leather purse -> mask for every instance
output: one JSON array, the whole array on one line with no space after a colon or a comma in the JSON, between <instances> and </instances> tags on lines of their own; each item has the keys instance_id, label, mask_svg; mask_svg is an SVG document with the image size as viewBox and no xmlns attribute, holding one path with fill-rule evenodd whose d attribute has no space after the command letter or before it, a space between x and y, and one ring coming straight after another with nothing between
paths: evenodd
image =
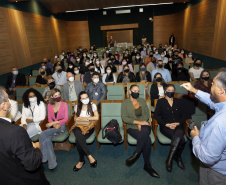
<instances>
[{"instance_id":1,"label":"leather purse","mask_svg":"<svg viewBox=\"0 0 226 185\"><path fill-rule=\"evenodd\" d=\"M68 142L64 142L60 143L55 143L54 146L54 150L55 150L58 151L56 150L65 151L70 151L71 149L71 144Z\"/></svg>"}]
</instances>

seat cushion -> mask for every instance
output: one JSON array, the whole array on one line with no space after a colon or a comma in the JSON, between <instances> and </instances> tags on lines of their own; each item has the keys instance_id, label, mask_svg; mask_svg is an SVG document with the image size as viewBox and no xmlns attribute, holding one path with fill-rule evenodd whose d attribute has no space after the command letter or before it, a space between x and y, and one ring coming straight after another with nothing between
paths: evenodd
<instances>
[{"instance_id":1,"label":"seat cushion","mask_svg":"<svg viewBox=\"0 0 226 185\"><path fill-rule=\"evenodd\" d=\"M161 133L160 130L159 126L158 125L157 132L157 137L160 143L163 144L171 144L171 139L168 138ZM185 141L186 142L187 141L187 137L185 136L184 135Z\"/></svg>"},{"instance_id":2,"label":"seat cushion","mask_svg":"<svg viewBox=\"0 0 226 185\"><path fill-rule=\"evenodd\" d=\"M102 129L101 129L98 136L98 142L101 143L113 143L106 138L104 140L102 137ZM120 133L122 137L122 141L120 142L121 144L124 140L124 132L123 128L120 128Z\"/></svg>"},{"instance_id":3,"label":"seat cushion","mask_svg":"<svg viewBox=\"0 0 226 185\"><path fill-rule=\"evenodd\" d=\"M39 134L36 135L31 138L32 142L36 142L39 141Z\"/></svg>"},{"instance_id":4,"label":"seat cushion","mask_svg":"<svg viewBox=\"0 0 226 185\"><path fill-rule=\"evenodd\" d=\"M67 130L66 130L62 133L61 133L58 135L52 138L52 142L61 142L65 141L68 137L69 135Z\"/></svg>"},{"instance_id":5,"label":"seat cushion","mask_svg":"<svg viewBox=\"0 0 226 185\"><path fill-rule=\"evenodd\" d=\"M90 137L86 139L86 143L88 144L92 143L95 139L95 132L93 132ZM73 131L69 137L69 142L75 144L76 143L76 139L74 133Z\"/></svg>"},{"instance_id":6,"label":"seat cushion","mask_svg":"<svg viewBox=\"0 0 226 185\"><path fill-rule=\"evenodd\" d=\"M129 133L127 137L129 137L127 139L129 144L132 145L136 145L137 144L137 140L134 138L133 138ZM150 136L149 134L152 144L155 142L155 138L153 133L151 130Z\"/></svg>"}]
</instances>

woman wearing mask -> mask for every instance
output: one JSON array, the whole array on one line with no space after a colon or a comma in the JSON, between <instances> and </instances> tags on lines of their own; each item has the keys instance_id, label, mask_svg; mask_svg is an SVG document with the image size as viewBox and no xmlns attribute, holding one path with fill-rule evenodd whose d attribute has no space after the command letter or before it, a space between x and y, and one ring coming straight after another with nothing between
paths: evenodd
<instances>
[{"instance_id":1,"label":"woman wearing mask","mask_svg":"<svg viewBox=\"0 0 226 185\"><path fill-rule=\"evenodd\" d=\"M131 72L134 72L132 65L127 63L126 59L123 59L120 66L119 67L118 73L121 73L122 72L125 65L128 65L129 67Z\"/></svg>"},{"instance_id":2,"label":"woman wearing mask","mask_svg":"<svg viewBox=\"0 0 226 185\"><path fill-rule=\"evenodd\" d=\"M113 73L116 73L117 71L117 70L115 66L112 61L112 60L109 59L107 62L107 66L110 66Z\"/></svg>"},{"instance_id":3,"label":"woman wearing mask","mask_svg":"<svg viewBox=\"0 0 226 185\"><path fill-rule=\"evenodd\" d=\"M51 171L52 170L57 166L56 158L53 147L52 140L53 137L62 133L65 131L65 123L67 122L68 118L68 107L67 103L63 102L61 90L55 88L50 91L49 98L49 103L47 108L48 112L48 123L46 124L47 130L43 131L40 135L39 139L41 147L42 157L43 155L42 162L44 163L48 161L48 167Z\"/></svg>"},{"instance_id":4,"label":"woman wearing mask","mask_svg":"<svg viewBox=\"0 0 226 185\"><path fill-rule=\"evenodd\" d=\"M97 53L95 51L93 54L93 59L95 59L99 58Z\"/></svg>"},{"instance_id":5,"label":"woman wearing mask","mask_svg":"<svg viewBox=\"0 0 226 185\"><path fill-rule=\"evenodd\" d=\"M152 106L154 106L154 99L164 98L163 97L165 96L164 91L165 86L167 85L162 77L163 76L159 73L156 73L154 76L153 83L150 90L150 97Z\"/></svg>"},{"instance_id":6,"label":"woman wearing mask","mask_svg":"<svg viewBox=\"0 0 226 185\"><path fill-rule=\"evenodd\" d=\"M203 70L200 75L200 77L198 81L196 81L195 85L193 86L197 89L201 90L210 94L211 91L212 81L210 77L210 72L207 70Z\"/></svg>"},{"instance_id":7,"label":"woman wearing mask","mask_svg":"<svg viewBox=\"0 0 226 185\"><path fill-rule=\"evenodd\" d=\"M193 67L189 69L189 74L192 82L193 81L197 81L200 77L201 72L204 70L201 66L202 66L202 62L201 59L196 59L194 62Z\"/></svg>"},{"instance_id":8,"label":"woman wearing mask","mask_svg":"<svg viewBox=\"0 0 226 185\"><path fill-rule=\"evenodd\" d=\"M73 73L75 76L75 80L81 82L82 82L82 79L83 75L81 75L80 71L78 66L75 66L74 68L74 72Z\"/></svg>"},{"instance_id":9,"label":"woman wearing mask","mask_svg":"<svg viewBox=\"0 0 226 185\"><path fill-rule=\"evenodd\" d=\"M194 59L191 51L190 53L189 51L188 58L185 59L185 63L193 64L194 63Z\"/></svg>"},{"instance_id":10,"label":"woman wearing mask","mask_svg":"<svg viewBox=\"0 0 226 185\"><path fill-rule=\"evenodd\" d=\"M129 91L129 93L130 97L123 101L121 108L121 113L122 119L127 125L127 133L137 140L136 150L135 151L132 156L125 161L126 166L131 167L139 158L141 154L142 153L143 153L144 163L144 170L148 172L151 176L160 178L159 177L158 173L153 169L150 162L151 146L152 146L150 136L149 136L151 132L150 117L150 112L145 100L141 98L139 98L139 87L136 85L131 85Z\"/></svg>"},{"instance_id":11,"label":"woman wearing mask","mask_svg":"<svg viewBox=\"0 0 226 185\"><path fill-rule=\"evenodd\" d=\"M32 89L28 89L23 95L23 99L22 97L24 103L22 109L21 126L23 126L27 132L30 138L40 133L41 133L41 129L39 125L39 123L45 119L46 113L46 109L42 95L36 90L31 88Z\"/></svg>"},{"instance_id":12,"label":"woman wearing mask","mask_svg":"<svg viewBox=\"0 0 226 185\"><path fill-rule=\"evenodd\" d=\"M120 73L119 73L117 81L117 83L124 83L126 86L128 82L136 82L136 79L134 73L130 71L129 64L128 66L127 64L123 66L123 71Z\"/></svg>"},{"instance_id":13,"label":"woman wearing mask","mask_svg":"<svg viewBox=\"0 0 226 185\"><path fill-rule=\"evenodd\" d=\"M170 50L169 48L168 53L166 56L167 58L172 57L173 57L173 53L171 49Z\"/></svg>"},{"instance_id":14,"label":"woman wearing mask","mask_svg":"<svg viewBox=\"0 0 226 185\"><path fill-rule=\"evenodd\" d=\"M107 54L105 51L102 55L101 64L102 66L106 66L106 63L108 59Z\"/></svg>"},{"instance_id":15,"label":"woman wearing mask","mask_svg":"<svg viewBox=\"0 0 226 185\"><path fill-rule=\"evenodd\" d=\"M99 58L93 60L95 67L95 71L101 74L101 76L105 73L104 66L101 65Z\"/></svg>"},{"instance_id":16,"label":"woman wearing mask","mask_svg":"<svg viewBox=\"0 0 226 185\"><path fill-rule=\"evenodd\" d=\"M161 52L161 59L163 62L163 64L167 64L168 62L168 58L166 57L164 52Z\"/></svg>"},{"instance_id":17,"label":"woman wearing mask","mask_svg":"<svg viewBox=\"0 0 226 185\"><path fill-rule=\"evenodd\" d=\"M168 62L168 63L164 65L164 68L170 70L168 71L173 71L176 67L176 65L172 57L169 57Z\"/></svg>"},{"instance_id":18,"label":"woman wearing mask","mask_svg":"<svg viewBox=\"0 0 226 185\"><path fill-rule=\"evenodd\" d=\"M46 73L45 69L41 68L39 70L39 74L36 78L36 86L46 85L47 84L46 79Z\"/></svg>"},{"instance_id":19,"label":"woman wearing mask","mask_svg":"<svg viewBox=\"0 0 226 185\"><path fill-rule=\"evenodd\" d=\"M44 90L43 94L42 95L45 101L48 101L49 99L49 95L50 91L54 88L56 88L60 90L61 90L61 87L60 86L55 84L55 82L54 78L50 75L49 76L48 75L46 79L47 81L47 85L48 85Z\"/></svg>"},{"instance_id":20,"label":"woman wearing mask","mask_svg":"<svg viewBox=\"0 0 226 185\"><path fill-rule=\"evenodd\" d=\"M69 72L73 73L74 71L74 66L73 62L69 62L68 65L67 71L65 72Z\"/></svg>"},{"instance_id":21,"label":"woman wearing mask","mask_svg":"<svg viewBox=\"0 0 226 185\"><path fill-rule=\"evenodd\" d=\"M141 58L142 60L144 56L148 56L147 48L145 47L143 47L143 50L141 52Z\"/></svg>"},{"instance_id":22,"label":"woman wearing mask","mask_svg":"<svg viewBox=\"0 0 226 185\"><path fill-rule=\"evenodd\" d=\"M139 72L136 73L136 81L139 82L146 82L144 83L148 82L151 82L151 76L150 72L147 71L144 63L140 63L139 68Z\"/></svg>"},{"instance_id":23,"label":"woman wearing mask","mask_svg":"<svg viewBox=\"0 0 226 185\"><path fill-rule=\"evenodd\" d=\"M183 59L184 62L185 60L188 56L185 54L184 49L181 49L181 51L178 56Z\"/></svg>"},{"instance_id":24,"label":"woman wearing mask","mask_svg":"<svg viewBox=\"0 0 226 185\"><path fill-rule=\"evenodd\" d=\"M152 51L150 52L148 57L146 57L144 62L146 66L150 63L157 60L153 55L153 52Z\"/></svg>"},{"instance_id":25,"label":"woman wearing mask","mask_svg":"<svg viewBox=\"0 0 226 185\"><path fill-rule=\"evenodd\" d=\"M81 61L83 63L85 63L86 60L90 60L88 57L88 56L85 51L84 53L83 51Z\"/></svg>"},{"instance_id":26,"label":"woman wearing mask","mask_svg":"<svg viewBox=\"0 0 226 185\"><path fill-rule=\"evenodd\" d=\"M85 74L84 63L82 63L80 57L77 56L76 58L75 65L73 66L77 66L79 69L81 74Z\"/></svg>"},{"instance_id":27,"label":"woman wearing mask","mask_svg":"<svg viewBox=\"0 0 226 185\"><path fill-rule=\"evenodd\" d=\"M133 65L140 64L142 61L140 54L141 53L137 53L134 59L133 64Z\"/></svg>"},{"instance_id":28,"label":"woman wearing mask","mask_svg":"<svg viewBox=\"0 0 226 185\"><path fill-rule=\"evenodd\" d=\"M188 70L183 67L183 63L182 62L178 62L176 65L176 68L172 70L172 75L171 73L172 81L189 81L190 77L188 71Z\"/></svg>"},{"instance_id":29,"label":"woman wearing mask","mask_svg":"<svg viewBox=\"0 0 226 185\"><path fill-rule=\"evenodd\" d=\"M89 64L93 63L87 58L85 61L84 66L84 71L86 72L90 71L88 70Z\"/></svg>"},{"instance_id":30,"label":"woman wearing mask","mask_svg":"<svg viewBox=\"0 0 226 185\"><path fill-rule=\"evenodd\" d=\"M169 154L165 164L166 164L166 170L170 172L172 171L172 165L174 158L179 167L184 170L185 169L185 165L183 163L181 156L182 153L186 143L184 137L185 130L183 125L186 121L186 117L184 108L183 104L180 99L174 98L175 90L175 89L174 85L170 84L164 88L166 94L165 98L159 99L156 106L154 116L156 120L157 120L160 127L160 130L162 134L170 139L171 139L171 146Z\"/></svg>"},{"instance_id":31,"label":"woman wearing mask","mask_svg":"<svg viewBox=\"0 0 226 185\"><path fill-rule=\"evenodd\" d=\"M111 67L112 66L107 66L105 69L105 74L103 74L102 81L104 84L109 83L116 83L116 79L115 74L113 74Z\"/></svg>"},{"instance_id":32,"label":"woman wearing mask","mask_svg":"<svg viewBox=\"0 0 226 185\"><path fill-rule=\"evenodd\" d=\"M73 171L77 171L80 170L85 163L85 158L84 160L85 155L88 159L90 164L90 167L94 168L97 167L97 162L91 154L88 148L86 143L86 139L90 137L94 131L94 127L87 133L82 133L82 130L78 127L74 127L72 126L71 130L73 130L76 140L76 146L79 156L79 162L74 166ZM89 98L88 94L84 91L81 91L78 98L78 103L74 108L75 113L74 120L76 124L76 121L91 121L89 122L95 121L99 119L98 111L97 110L97 106L89 100Z\"/></svg>"}]
</instances>

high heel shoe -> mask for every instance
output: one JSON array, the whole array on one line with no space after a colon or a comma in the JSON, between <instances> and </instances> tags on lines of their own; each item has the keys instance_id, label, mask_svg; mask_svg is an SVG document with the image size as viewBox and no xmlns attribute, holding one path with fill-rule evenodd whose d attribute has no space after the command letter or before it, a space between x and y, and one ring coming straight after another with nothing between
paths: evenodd
<instances>
[{"instance_id":1,"label":"high heel shoe","mask_svg":"<svg viewBox=\"0 0 226 185\"><path fill-rule=\"evenodd\" d=\"M145 164L143 169L148 172L151 176L158 178L160 178L159 174L153 169L150 163L147 163Z\"/></svg>"},{"instance_id":2,"label":"high heel shoe","mask_svg":"<svg viewBox=\"0 0 226 185\"><path fill-rule=\"evenodd\" d=\"M95 168L97 167L97 160L96 160L92 163L90 163L90 167Z\"/></svg>"},{"instance_id":3,"label":"high heel shoe","mask_svg":"<svg viewBox=\"0 0 226 185\"><path fill-rule=\"evenodd\" d=\"M81 168L77 168L76 165L73 167L73 171L78 171L82 168L85 163L85 162L84 160L82 167Z\"/></svg>"},{"instance_id":4,"label":"high heel shoe","mask_svg":"<svg viewBox=\"0 0 226 185\"><path fill-rule=\"evenodd\" d=\"M128 167L131 167L139 158L140 156L141 155L135 152L133 155L134 156L132 156L125 161L125 165Z\"/></svg>"}]
</instances>

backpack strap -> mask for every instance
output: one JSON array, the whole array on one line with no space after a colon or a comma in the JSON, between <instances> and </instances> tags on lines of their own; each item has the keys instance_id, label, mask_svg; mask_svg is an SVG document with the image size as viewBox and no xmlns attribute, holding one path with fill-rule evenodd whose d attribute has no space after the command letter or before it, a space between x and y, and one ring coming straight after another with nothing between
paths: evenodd
<instances>
[{"instance_id":1,"label":"backpack strap","mask_svg":"<svg viewBox=\"0 0 226 185\"><path fill-rule=\"evenodd\" d=\"M105 136L104 132L108 126L109 122L108 124L106 124L104 128L102 130L102 139L105 139L106 138L106 134ZM110 120L110 122L111 122L111 121Z\"/></svg>"}]
</instances>

